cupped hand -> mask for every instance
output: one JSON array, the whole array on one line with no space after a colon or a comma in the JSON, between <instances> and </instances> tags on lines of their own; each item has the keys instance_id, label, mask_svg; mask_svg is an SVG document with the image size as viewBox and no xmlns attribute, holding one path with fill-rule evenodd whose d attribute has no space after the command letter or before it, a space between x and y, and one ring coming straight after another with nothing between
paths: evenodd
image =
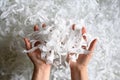
<instances>
[{"instance_id":1,"label":"cupped hand","mask_svg":"<svg viewBox=\"0 0 120 80\"><path fill-rule=\"evenodd\" d=\"M46 62L42 59L41 58L41 53L40 49L37 49L32 52L30 53L27 53L28 56L34 65L35 67L40 68L44 68L52 66L50 64L46 64ZM28 50L32 49L32 47L30 42L31 41L26 38L24 38L25 45L27 50ZM39 29L38 25L35 25L34 27L34 31L39 31ZM36 46L40 44L40 42L38 41L33 45Z\"/></svg>"},{"instance_id":2,"label":"cupped hand","mask_svg":"<svg viewBox=\"0 0 120 80\"><path fill-rule=\"evenodd\" d=\"M94 39L91 43L87 51L88 51L87 55L86 53L80 54L79 55L77 59L76 58L76 62L75 62L71 60L70 59L70 55L71 55L75 54L73 53L68 54L67 59L66 59L69 64L70 64L70 68L76 68L81 69L86 68L89 62L92 57L93 53L94 50L96 45L97 39ZM87 41L87 37L84 35L86 32L86 30L84 26L82 29L82 35L83 39ZM87 48L85 46L82 47Z\"/></svg>"}]
</instances>

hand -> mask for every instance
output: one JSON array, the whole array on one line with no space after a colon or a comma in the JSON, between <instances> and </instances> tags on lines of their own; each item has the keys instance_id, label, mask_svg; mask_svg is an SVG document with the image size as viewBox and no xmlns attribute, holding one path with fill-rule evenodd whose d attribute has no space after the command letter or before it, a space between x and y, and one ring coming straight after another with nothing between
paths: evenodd
<instances>
[{"instance_id":1,"label":"hand","mask_svg":"<svg viewBox=\"0 0 120 80\"><path fill-rule=\"evenodd\" d=\"M93 53L97 40L98 39L94 39L91 43L88 49L89 53L85 54L79 54L78 59L77 58L76 62L74 62L71 60L70 60L69 56L74 54L75 53L70 53L67 57L67 61L70 65L71 72L71 76L72 80L88 80L87 77L87 69L86 71L87 67L87 66L89 62L92 57ZM82 29L82 33L83 37L86 41L87 40L86 36L83 35L85 32L86 34L86 30L84 26Z\"/></svg>"},{"instance_id":2,"label":"hand","mask_svg":"<svg viewBox=\"0 0 120 80\"><path fill-rule=\"evenodd\" d=\"M51 65L50 64L46 64L46 62L45 61L41 59L41 53L40 49L36 49L36 50L30 53L27 53L28 56L31 60L34 65L34 69L33 78L31 79L36 80L48 80L49 78L50 71ZM31 45L30 41L26 38L24 38L25 46L26 44L26 49L29 50L32 48ZM34 31L38 31L39 29L37 25L34 26ZM40 43L41 42L37 41L34 46L36 46L40 44Z\"/></svg>"},{"instance_id":3,"label":"hand","mask_svg":"<svg viewBox=\"0 0 120 80\"><path fill-rule=\"evenodd\" d=\"M33 63L35 67L39 67L44 66L45 67L50 66L48 63L47 65L45 61L41 59L41 53L40 49L37 49L31 53L27 53L28 57L30 58ZM31 45L30 41L26 38L24 38L25 43L27 51L28 50L30 50L32 48ZM39 31L39 29L37 25L34 26L34 31ZM35 46L39 45L40 43L38 40L35 44Z\"/></svg>"}]
</instances>

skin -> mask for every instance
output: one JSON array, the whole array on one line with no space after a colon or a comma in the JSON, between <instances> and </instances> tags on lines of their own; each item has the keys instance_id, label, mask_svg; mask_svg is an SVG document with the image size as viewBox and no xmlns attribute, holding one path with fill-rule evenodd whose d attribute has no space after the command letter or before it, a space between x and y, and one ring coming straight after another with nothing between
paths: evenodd
<instances>
[{"instance_id":1,"label":"skin","mask_svg":"<svg viewBox=\"0 0 120 80\"><path fill-rule=\"evenodd\" d=\"M75 54L73 53L68 54L67 59L66 59L69 64L70 64L71 75L71 79L74 80L88 80L88 74L87 70L88 62L89 64L91 57L92 59L94 49L95 49L96 44L97 40L98 39L94 39L91 43L88 49L89 53L87 54L79 54L78 59L77 58L76 62L74 62L71 60L70 60L69 56ZM83 34L87 33L86 32L86 31L85 27L82 28L82 32L83 38L83 39L87 41L87 39L85 35L84 36Z\"/></svg>"},{"instance_id":2,"label":"skin","mask_svg":"<svg viewBox=\"0 0 120 80\"><path fill-rule=\"evenodd\" d=\"M41 51L38 49L37 49L31 53L27 53L28 56L32 62L34 66L33 77L32 75L32 80L49 80L51 65L50 64L46 64L46 62L45 61L41 59ZM24 38L25 45L27 50L31 49L31 45L29 40L26 38ZM34 26L34 31L38 31L39 29L37 25ZM40 45L40 42L36 42L35 45L36 47L39 43Z\"/></svg>"},{"instance_id":3,"label":"skin","mask_svg":"<svg viewBox=\"0 0 120 80\"><path fill-rule=\"evenodd\" d=\"M69 57L69 55L71 55L75 53L70 53L67 57L66 59L67 61L70 65L71 75L71 79L74 80L88 80L87 67L87 66L89 62L92 57L93 53L97 40L98 39L94 39L91 43L89 48L88 49L90 52L87 54L80 54L77 60L76 61L76 62L71 61ZM32 75L32 80L49 80L50 74L51 65L50 64L46 64L46 63L45 61L41 59L41 51L38 49L37 49L31 53L27 53L28 56L32 62L34 66L33 77ZM24 38L25 45L27 50L31 49L31 45L30 41L26 38ZM83 37L83 39L87 40L86 36L83 35L85 32L86 34L86 30L84 26L82 29L82 33ZM39 31L39 29L37 25L34 26L34 31ZM36 42L35 45L36 47L39 43L40 45L40 42ZM42 24L43 29L45 26L46 26L44 23L44 27L43 26ZM74 24L74 28L73 30L75 29L75 25Z\"/></svg>"}]
</instances>

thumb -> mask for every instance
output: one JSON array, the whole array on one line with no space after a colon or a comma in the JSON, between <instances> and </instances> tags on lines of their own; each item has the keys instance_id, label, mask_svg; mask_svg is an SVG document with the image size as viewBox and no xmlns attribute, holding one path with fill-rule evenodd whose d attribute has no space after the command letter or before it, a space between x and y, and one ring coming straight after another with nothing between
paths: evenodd
<instances>
[{"instance_id":1,"label":"thumb","mask_svg":"<svg viewBox=\"0 0 120 80\"><path fill-rule=\"evenodd\" d=\"M94 39L91 43L88 50L92 52L94 51L97 41L97 39Z\"/></svg>"},{"instance_id":2,"label":"thumb","mask_svg":"<svg viewBox=\"0 0 120 80\"><path fill-rule=\"evenodd\" d=\"M25 45L27 50L31 49L31 45L29 40L26 38L24 38Z\"/></svg>"}]
</instances>

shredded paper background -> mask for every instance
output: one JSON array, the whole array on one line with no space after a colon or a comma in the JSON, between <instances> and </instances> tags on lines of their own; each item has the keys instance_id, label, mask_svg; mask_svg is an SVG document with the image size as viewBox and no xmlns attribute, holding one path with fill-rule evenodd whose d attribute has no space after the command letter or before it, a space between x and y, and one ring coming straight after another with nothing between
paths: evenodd
<instances>
[{"instance_id":1,"label":"shredded paper background","mask_svg":"<svg viewBox=\"0 0 120 80\"><path fill-rule=\"evenodd\" d=\"M94 55L89 64L88 69L89 76L89 80L120 80L120 50L119 52L120 46L120 29L119 31L120 23L120 0L0 0L0 80L30 80L32 75L33 68L32 64L28 58L27 55L22 52L23 51L25 47L24 45L23 38L33 31L33 28L34 24L38 24L40 27L42 23L51 24L52 24L54 20L59 21L56 23L61 23L61 25L64 25L65 21L69 21L70 19L71 23L72 23L79 24L77 23L83 24L83 22L87 29L87 30L92 36L99 37L99 38L96 49L94 53ZM69 66L65 67L62 66L58 68L52 68L51 73L51 80L70 80L70 73Z\"/></svg>"}]
</instances>

